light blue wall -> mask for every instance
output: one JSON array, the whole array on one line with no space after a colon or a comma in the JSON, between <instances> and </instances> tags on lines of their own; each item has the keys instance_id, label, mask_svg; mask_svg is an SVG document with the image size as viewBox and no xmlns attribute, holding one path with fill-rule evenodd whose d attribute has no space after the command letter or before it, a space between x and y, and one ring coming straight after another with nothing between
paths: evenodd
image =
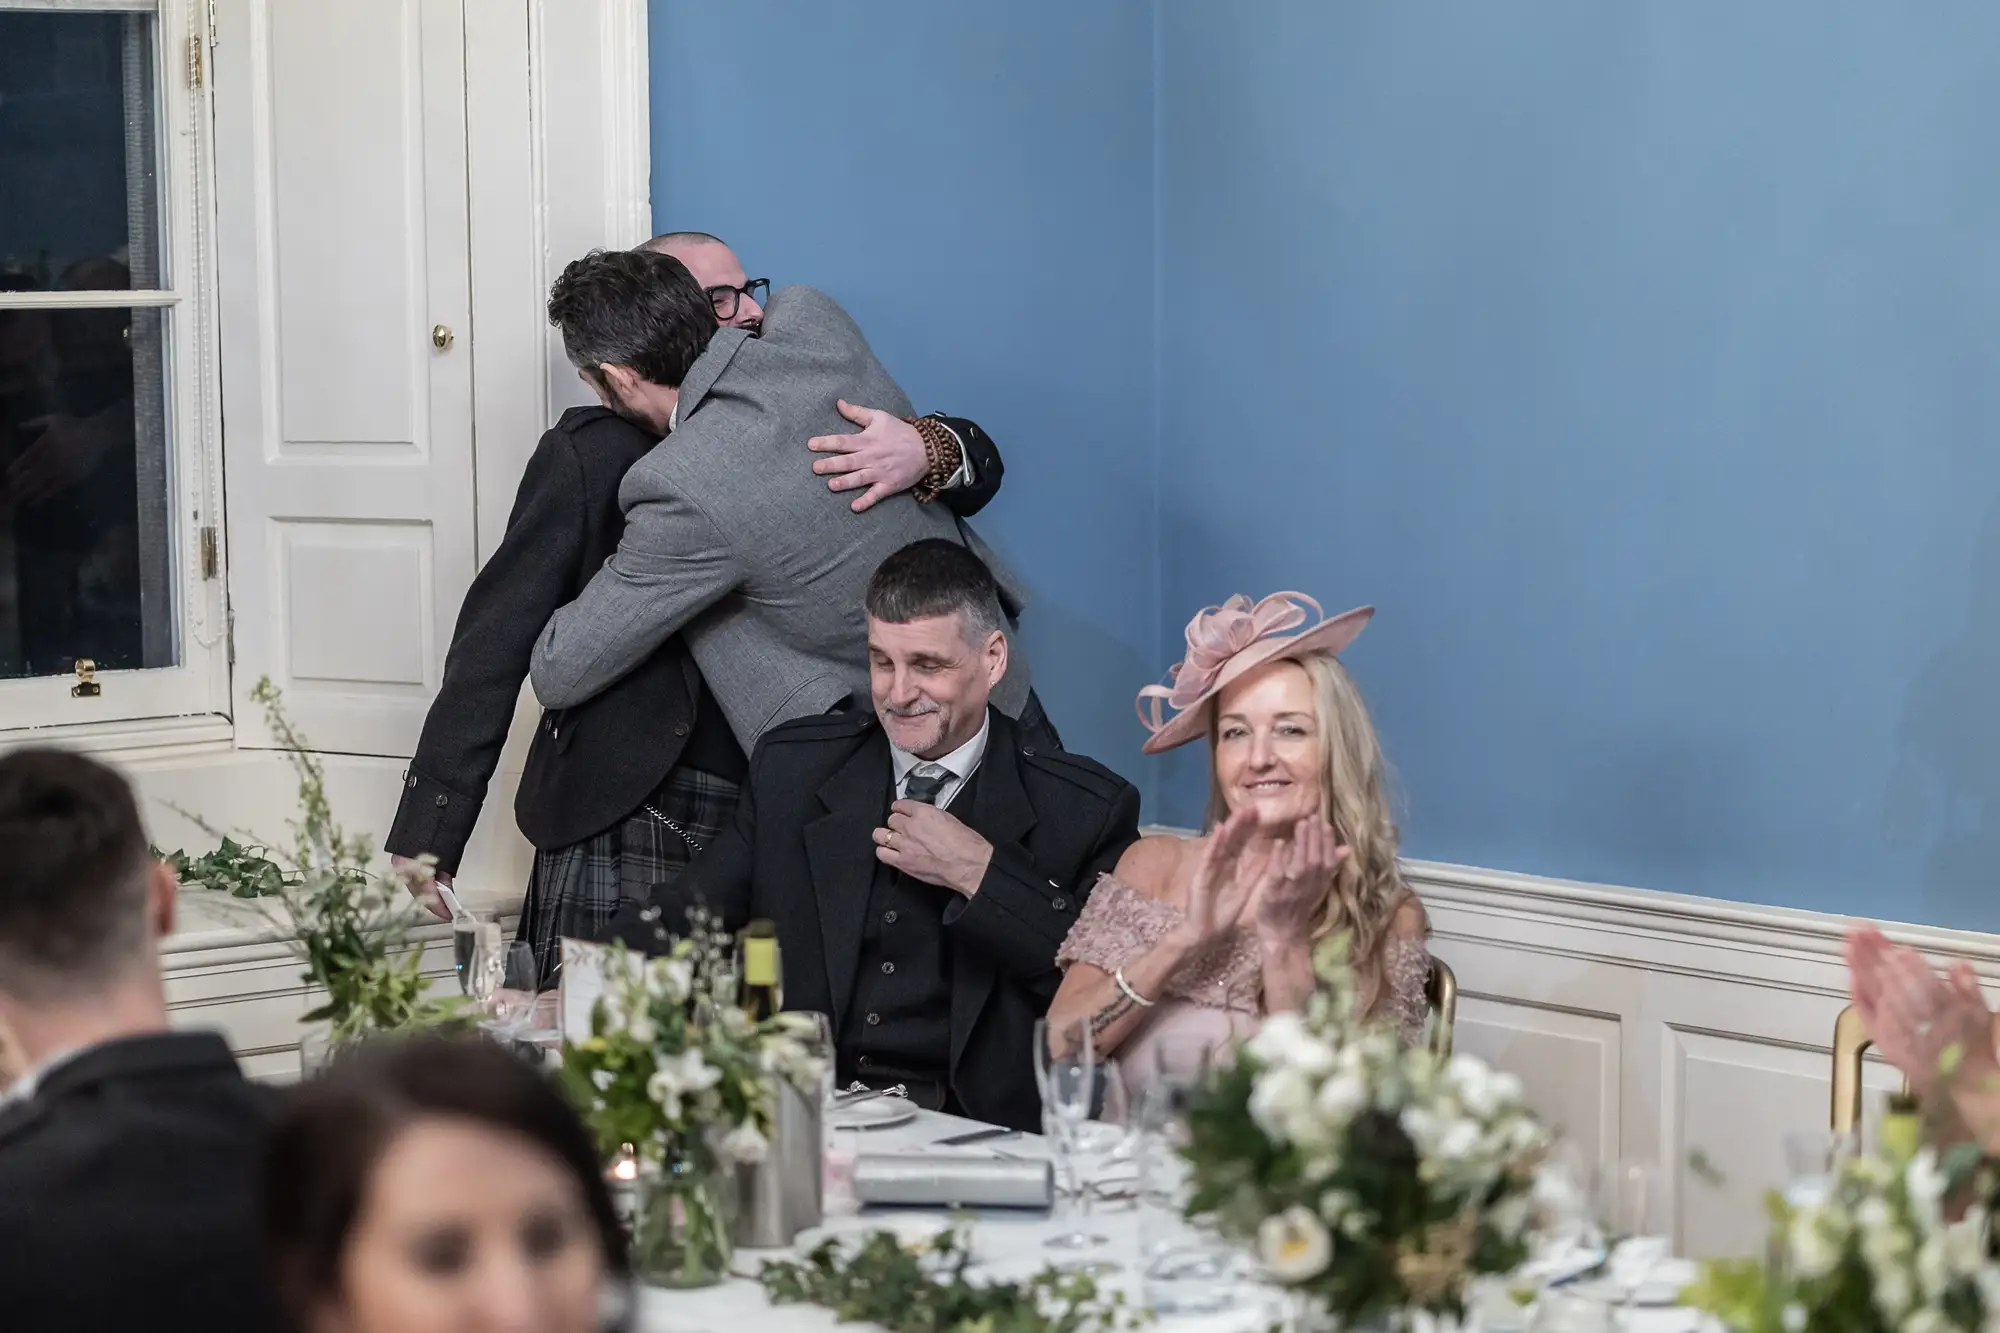
<instances>
[{"instance_id":1,"label":"light blue wall","mask_svg":"<svg viewBox=\"0 0 2000 1333\"><path fill-rule=\"evenodd\" d=\"M2000 8L1958 4L1557 0L1501 5L1281 2L1225 7L1164 0L1161 11L1163 362L1163 634L1229 591L1301 587L1337 607L1373 600L1381 613L1351 657L1407 791L1407 846L1425 858L1964 927L2000 929ZM1177 773L1164 813L1192 813L1197 784Z\"/></svg>"},{"instance_id":2,"label":"light blue wall","mask_svg":"<svg viewBox=\"0 0 2000 1333\"><path fill-rule=\"evenodd\" d=\"M1157 635L1154 509L1152 8L1142 0L1014 0L1005 6L898 0L816 5L788 0L654 0L652 6L654 199L658 228L707 230L729 239L755 276L814 283L843 300L919 407L975 418L994 435L1008 464L1004 491L976 523L1029 581L1036 595L1024 623L1038 683L1067 744L1140 778L1131 690L1152 668Z\"/></svg>"},{"instance_id":3,"label":"light blue wall","mask_svg":"<svg viewBox=\"0 0 2000 1333\"><path fill-rule=\"evenodd\" d=\"M1548 0L1507 6L1307 0L815 5L766 0L654 0L655 185L659 224L722 231L761 274L818 282L848 302L920 404L977 416L1010 458L1009 489L983 523L1040 591L1030 619L1038 672L1069 739L1148 785L1152 817L1197 817L1201 757L1190 750L1157 774L1137 761L1130 694L1174 656L1181 624L1204 601L1287 586L1382 613L1350 655L1403 781L1407 847L1420 856L1576 878L1971 927L2000 928L1989 883L2000 852L2000 135L2000 10L1989 4Z\"/></svg>"}]
</instances>

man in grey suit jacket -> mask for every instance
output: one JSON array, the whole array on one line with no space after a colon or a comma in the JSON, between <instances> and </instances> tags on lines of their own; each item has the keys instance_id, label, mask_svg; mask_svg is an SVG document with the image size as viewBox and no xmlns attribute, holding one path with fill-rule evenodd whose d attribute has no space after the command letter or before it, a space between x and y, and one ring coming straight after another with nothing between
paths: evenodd
<instances>
[{"instance_id":1,"label":"man in grey suit jacket","mask_svg":"<svg viewBox=\"0 0 2000 1333\"><path fill-rule=\"evenodd\" d=\"M889 554L923 537L946 537L969 545L995 568L1014 614L1021 604L1019 589L966 526L947 511L898 494L859 515L796 462L808 439L844 429L836 401L864 402L908 416L909 400L873 354L858 327L839 305L815 289L792 286L771 299L759 338L738 327L718 330L676 393L627 366L597 363L586 328L563 327L567 351L614 410L671 428L665 440L627 472L619 495L627 523L619 549L576 600L554 613L535 649L530 678L545 708L572 707L614 683L680 631L738 739L748 750L772 726L867 695L864 596L870 574ZM992 702L1004 712L1038 721L1040 708L1031 707L1025 659L1017 648Z\"/></svg>"}]
</instances>

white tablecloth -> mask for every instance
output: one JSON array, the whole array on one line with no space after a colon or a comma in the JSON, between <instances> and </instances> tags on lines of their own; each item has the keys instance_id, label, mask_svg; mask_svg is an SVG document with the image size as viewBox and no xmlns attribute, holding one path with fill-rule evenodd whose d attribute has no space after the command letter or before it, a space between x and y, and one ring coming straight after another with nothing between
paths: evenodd
<instances>
[{"instance_id":1,"label":"white tablecloth","mask_svg":"<svg viewBox=\"0 0 2000 1333\"><path fill-rule=\"evenodd\" d=\"M754 1280L742 1276L718 1286L686 1293L647 1288L641 1298L639 1328L645 1333L831 1333L842 1328L829 1310L811 1306L772 1306ZM976 1274L1003 1280L1021 1279L1071 1254L1045 1248L1042 1241L1059 1231L1060 1221L1039 1215L995 1212L980 1214L971 1231ZM1240 1300L1219 1315L1163 1315L1154 1327L1178 1333L1263 1333L1283 1311L1277 1292L1246 1282ZM1100 1279L1101 1286L1125 1292L1130 1304L1142 1303L1137 1214L1128 1206L1099 1205L1091 1230L1108 1238L1112 1244L1089 1255L1118 1263L1120 1271ZM980 1126L926 1111L907 1126L841 1136L844 1141L859 1139L860 1151L872 1153L927 1149L939 1139ZM874 1229L941 1228L947 1219L938 1211L869 1210L857 1216L830 1218L822 1232L801 1238L809 1243L828 1233L864 1233ZM1694 1333L1701 1321L1693 1312L1680 1309L1636 1310L1627 1333ZM949 1151L976 1153L994 1149L1019 1156L1045 1153L1043 1141L1033 1136L1017 1136ZM739 1251L735 1265L739 1273L753 1272L769 1257L787 1257L787 1252Z\"/></svg>"}]
</instances>

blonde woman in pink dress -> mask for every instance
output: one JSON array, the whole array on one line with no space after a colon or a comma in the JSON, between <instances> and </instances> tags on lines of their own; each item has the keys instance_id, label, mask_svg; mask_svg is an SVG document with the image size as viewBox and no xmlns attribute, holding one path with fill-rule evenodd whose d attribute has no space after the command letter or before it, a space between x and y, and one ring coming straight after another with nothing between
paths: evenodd
<instances>
[{"instance_id":1,"label":"blonde woman in pink dress","mask_svg":"<svg viewBox=\"0 0 2000 1333\"><path fill-rule=\"evenodd\" d=\"M1310 958L1317 942L1338 932L1348 935L1363 1008L1417 1042L1426 1018L1428 916L1400 875L1396 829L1384 791L1383 760L1369 713L1337 657L1368 622L1372 607L1324 619L1312 598L1284 591L1253 605L1243 595L1199 613L1186 629L1187 654L1163 686L1148 686L1140 696L1141 717L1153 734L1142 749L1153 755L1205 736L1211 754L1208 832L1197 839L1158 834L1138 841L1097 885L1057 956L1066 973L1047 1015L1055 1044L1086 1023L1099 1053L1115 1057L1134 1090L1150 1080L1157 1062L1186 1062L1249 1033L1266 1013L1300 1009L1315 985Z\"/></svg>"}]
</instances>

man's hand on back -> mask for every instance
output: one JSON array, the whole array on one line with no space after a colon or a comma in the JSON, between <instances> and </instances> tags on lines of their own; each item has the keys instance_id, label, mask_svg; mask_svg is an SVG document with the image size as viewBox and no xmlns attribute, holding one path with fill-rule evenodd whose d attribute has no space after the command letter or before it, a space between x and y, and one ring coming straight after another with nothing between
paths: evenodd
<instances>
[{"instance_id":1,"label":"man's hand on back","mask_svg":"<svg viewBox=\"0 0 2000 1333\"><path fill-rule=\"evenodd\" d=\"M843 416L862 429L857 433L814 437L807 443L810 451L831 455L813 462L814 473L830 477L828 488L836 492L867 488L851 502L852 511L861 513L886 498L914 487L928 475L929 457L916 427L894 415L874 408L855 406L842 400L836 405Z\"/></svg>"}]
</instances>

